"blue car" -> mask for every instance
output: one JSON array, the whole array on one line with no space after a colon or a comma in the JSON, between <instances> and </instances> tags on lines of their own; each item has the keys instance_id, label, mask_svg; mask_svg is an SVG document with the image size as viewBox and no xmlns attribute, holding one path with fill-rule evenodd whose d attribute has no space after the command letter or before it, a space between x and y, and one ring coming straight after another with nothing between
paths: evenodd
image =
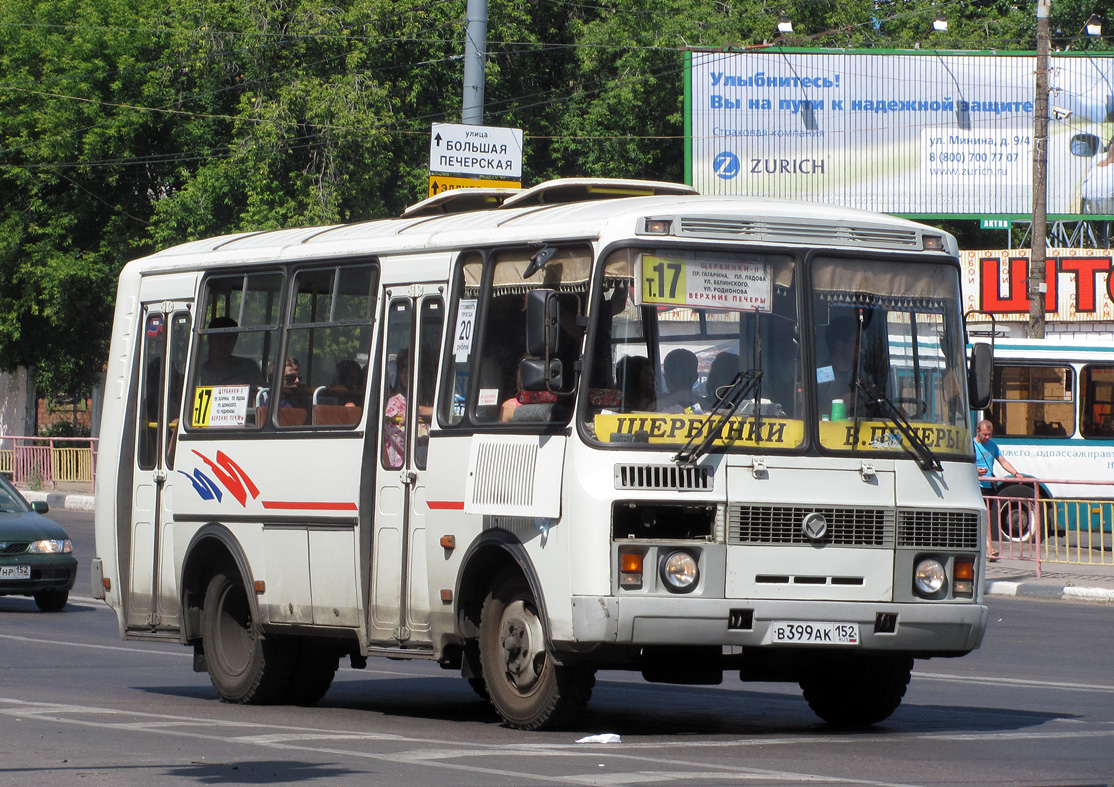
<instances>
[{"instance_id":1,"label":"blue car","mask_svg":"<svg viewBox=\"0 0 1114 787\"><path fill-rule=\"evenodd\" d=\"M45 502L28 503L4 476L0 474L0 596L9 595L32 596L41 611L56 612L64 608L76 578L77 564L70 539L61 526L43 516L49 508Z\"/></svg>"}]
</instances>

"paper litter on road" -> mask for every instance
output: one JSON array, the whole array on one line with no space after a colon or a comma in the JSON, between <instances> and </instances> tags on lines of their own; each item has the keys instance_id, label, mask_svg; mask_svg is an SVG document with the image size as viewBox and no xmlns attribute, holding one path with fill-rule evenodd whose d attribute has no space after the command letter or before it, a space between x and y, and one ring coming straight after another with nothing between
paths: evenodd
<instances>
[{"instance_id":1,"label":"paper litter on road","mask_svg":"<svg viewBox=\"0 0 1114 787\"><path fill-rule=\"evenodd\" d=\"M620 734L608 733L600 734L587 736L576 741L578 743L621 743L621 738Z\"/></svg>"}]
</instances>

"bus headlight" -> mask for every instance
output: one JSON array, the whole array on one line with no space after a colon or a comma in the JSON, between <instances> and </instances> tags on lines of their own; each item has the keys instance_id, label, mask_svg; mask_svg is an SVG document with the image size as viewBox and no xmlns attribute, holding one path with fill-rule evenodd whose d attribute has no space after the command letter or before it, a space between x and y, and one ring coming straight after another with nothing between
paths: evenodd
<instances>
[{"instance_id":1,"label":"bus headlight","mask_svg":"<svg viewBox=\"0 0 1114 787\"><path fill-rule=\"evenodd\" d=\"M696 560L690 553L682 551L676 551L669 554L662 560L660 574L665 585L671 592L686 592L695 587L699 577L699 573Z\"/></svg>"},{"instance_id":2,"label":"bus headlight","mask_svg":"<svg viewBox=\"0 0 1114 787\"><path fill-rule=\"evenodd\" d=\"M914 574L914 588L918 595L927 598L937 595L945 586L947 579L945 568L941 562L934 558L924 558L917 563Z\"/></svg>"}]
</instances>

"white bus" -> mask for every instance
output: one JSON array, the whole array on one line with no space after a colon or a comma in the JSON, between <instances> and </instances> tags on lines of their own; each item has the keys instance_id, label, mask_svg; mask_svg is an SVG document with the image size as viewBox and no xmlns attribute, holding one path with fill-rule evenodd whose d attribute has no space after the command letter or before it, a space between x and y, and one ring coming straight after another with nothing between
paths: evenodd
<instances>
[{"instance_id":1,"label":"white bus","mask_svg":"<svg viewBox=\"0 0 1114 787\"><path fill-rule=\"evenodd\" d=\"M103 418L96 520L95 590L117 613L121 638L188 644L223 700L242 703L313 703L326 693L342 656L362 668L369 656L427 659L461 672L513 728L532 729L571 724L589 699L597 669L636 670L655 683L719 684L727 671L749 680L798 682L815 713L834 724L872 724L888 717L902 700L915 658L962 656L980 645L988 617L981 594L986 518L974 468L957 250L952 236L906 220L810 204L699 196L680 184L572 179L519 192L457 191L417 204L400 218L349 225L240 234L188 243L127 264L120 277ZM989 390L989 359L971 379L972 391Z\"/></svg>"},{"instance_id":2,"label":"white bus","mask_svg":"<svg viewBox=\"0 0 1114 787\"><path fill-rule=\"evenodd\" d=\"M1018 470L1031 477L1069 481L1110 481L1114 460L1114 347L1104 341L1090 341L1084 334L1071 342L1063 338L1037 339L1000 339L995 342L991 402L983 415L994 423L994 439L1003 453ZM1043 505L1045 539L1070 530L1110 532L1114 499L1114 483L1081 485L1050 482L1039 486L1042 499L1064 501ZM1011 506L1012 517L1005 535L1019 541L1029 541L1036 535L1030 506ZM1002 497L1034 498L1031 484L1004 483L995 492Z\"/></svg>"}]
</instances>

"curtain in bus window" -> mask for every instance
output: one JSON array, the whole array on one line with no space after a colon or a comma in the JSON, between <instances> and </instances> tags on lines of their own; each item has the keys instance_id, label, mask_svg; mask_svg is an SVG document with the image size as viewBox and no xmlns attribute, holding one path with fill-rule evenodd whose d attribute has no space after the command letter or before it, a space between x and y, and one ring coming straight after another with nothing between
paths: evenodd
<instances>
[{"instance_id":1,"label":"curtain in bus window","mask_svg":"<svg viewBox=\"0 0 1114 787\"><path fill-rule=\"evenodd\" d=\"M563 291L586 290L591 270L591 252L586 246L559 247L542 269L527 279L522 276L539 250L535 248L501 250L495 256L496 263L491 284L492 294L523 293L541 287ZM471 295L479 292L483 268L481 260L473 260L464 264L465 292Z\"/></svg>"},{"instance_id":2,"label":"curtain in bus window","mask_svg":"<svg viewBox=\"0 0 1114 787\"><path fill-rule=\"evenodd\" d=\"M954 306L957 295L957 271L950 266L938 264L865 262L857 260L823 259L816 262L813 272L814 290L825 301L897 309L939 310L947 306Z\"/></svg>"}]
</instances>

